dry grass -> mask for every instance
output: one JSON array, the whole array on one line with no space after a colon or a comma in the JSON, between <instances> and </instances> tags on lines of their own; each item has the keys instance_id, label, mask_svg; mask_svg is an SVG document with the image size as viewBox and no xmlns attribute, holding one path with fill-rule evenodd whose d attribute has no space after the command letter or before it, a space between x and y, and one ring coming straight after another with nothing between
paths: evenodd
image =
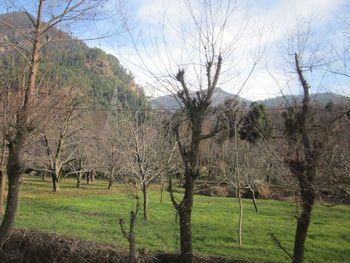
<instances>
[{"instance_id":1,"label":"dry grass","mask_svg":"<svg viewBox=\"0 0 350 263\"><path fill-rule=\"evenodd\" d=\"M49 262L62 263L124 263L128 262L128 250L124 247L114 244L90 241L67 235L59 235L40 231L21 229L14 229L10 237L4 247L4 251L0 252L0 262L5 263L27 263L31 262L40 263L45 263ZM170 253L164 253L155 255L144 249L140 249L138 253L138 263L180 263L181 259L178 254ZM248 263L248 261L238 260L240 261L229 260L222 258L203 255L194 255L194 263Z\"/></svg>"},{"instance_id":2,"label":"dry grass","mask_svg":"<svg viewBox=\"0 0 350 263\"><path fill-rule=\"evenodd\" d=\"M19 229L15 229L12 233L8 241L5 245L4 251L11 252L18 251L16 262L34 262L41 263L52 262L73 263L77 262L86 263L94 262L105 263L118 263L127 262L128 252L126 248L115 244L94 242L67 235L60 235L33 230ZM152 262L152 255L139 255L139 262L142 263Z\"/></svg>"}]
</instances>

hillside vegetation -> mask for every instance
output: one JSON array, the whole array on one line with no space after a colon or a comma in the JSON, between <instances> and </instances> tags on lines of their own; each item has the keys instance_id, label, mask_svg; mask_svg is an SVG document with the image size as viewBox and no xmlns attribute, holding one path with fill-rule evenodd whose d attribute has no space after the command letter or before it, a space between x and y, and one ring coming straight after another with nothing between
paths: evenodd
<instances>
[{"instance_id":1,"label":"hillside vegetation","mask_svg":"<svg viewBox=\"0 0 350 263\"><path fill-rule=\"evenodd\" d=\"M46 37L49 38L58 35L62 39L66 39L67 41L52 42L42 50L43 55L40 66L39 79L43 78L46 84L60 88L67 86L74 86L79 88L89 96L93 102L97 103L108 109L110 105L119 103L119 106L123 107L127 105L134 107L143 107L147 104L143 89L134 82L133 75L122 66L117 58L109 54L98 48L89 48L85 43L74 38L65 32L51 29ZM16 82L22 77L24 62L23 58L10 48L5 46L0 49L0 78L3 82L6 78ZM0 19L10 23L23 30L31 31L30 22L27 16L19 12L0 15ZM26 41L9 28L0 23L0 34L6 34L6 38L12 41Z\"/></svg>"}]
</instances>

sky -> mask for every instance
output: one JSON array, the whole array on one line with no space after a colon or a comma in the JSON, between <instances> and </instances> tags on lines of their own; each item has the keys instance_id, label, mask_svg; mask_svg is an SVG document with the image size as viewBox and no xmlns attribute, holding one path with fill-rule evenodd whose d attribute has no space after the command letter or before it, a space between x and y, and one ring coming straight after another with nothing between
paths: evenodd
<instances>
[{"instance_id":1,"label":"sky","mask_svg":"<svg viewBox=\"0 0 350 263\"><path fill-rule=\"evenodd\" d=\"M288 53L298 50L302 55L302 60L308 65L312 63L312 72L305 73L313 92L334 92L350 96L349 79L331 73L328 62L342 51L344 45L350 42L344 35L346 28L344 20L349 18L350 4L345 0L241 0L235 5L222 33L218 25L224 21L225 13L218 8L213 16L216 23L213 33L220 35L216 51L222 52L223 64L218 86L228 92L237 93L242 97L253 100L265 99L286 94L299 94L301 90L296 80ZM100 10L107 18L71 28L73 34L82 39L111 34L111 37L85 42L92 47L98 47L117 57L121 62L135 77L136 83L144 87L146 94L153 97L169 93L169 85L174 84L171 80L179 69L185 69L186 79L190 88L197 89L205 78L202 43L198 39L198 24L194 23L193 17L204 17L203 3L216 2L209 0L187 0L193 13L188 11L186 0L110 0ZM296 40L297 32L303 37L300 32L312 32L308 38ZM35 0L23 0L23 5L29 9L29 3ZM223 6L237 1L221 0ZM204 84L200 87L205 88Z\"/></svg>"},{"instance_id":2,"label":"sky","mask_svg":"<svg viewBox=\"0 0 350 263\"><path fill-rule=\"evenodd\" d=\"M311 57L314 66L312 73L305 73L312 87L312 92L333 92L350 96L349 78L345 78L329 73L329 67L317 67L318 63L324 64L334 57L334 50L342 50L345 41L344 34L344 19L350 9L345 0L253 0L239 2L226 26L222 41L229 44L235 37L237 41L227 55L227 60L223 54L223 73L217 86L231 93L236 93L245 98L253 100L265 99L286 94L297 94L301 92L287 54L290 50L290 39L307 28L313 34L303 52L306 62ZM189 64L198 64L203 68L203 61L199 61L197 56L193 55L200 46L196 41L187 41L183 39L196 31L186 6L181 0L134 0L127 3L130 28L126 34L122 34L115 39L106 39L89 45L95 45L118 57L124 66L134 74L136 82L144 87L147 95L152 96L158 96L168 93L168 89L155 79L165 79L170 76L174 76L179 68L184 68L190 85L193 89L197 89L199 80L196 75L201 69L193 70ZM200 16L203 10L197 5L198 1L190 0L191 6L195 11L194 16ZM259 60L247 82L247 77L251 71L253 63ZM319 61L311 56L318 56Z\"/></svg>"}]
</instances>

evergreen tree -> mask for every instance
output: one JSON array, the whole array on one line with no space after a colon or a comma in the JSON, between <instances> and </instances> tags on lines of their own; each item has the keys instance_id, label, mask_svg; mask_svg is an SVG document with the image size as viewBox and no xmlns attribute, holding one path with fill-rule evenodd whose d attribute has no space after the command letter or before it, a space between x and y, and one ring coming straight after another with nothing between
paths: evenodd
<instances>
[{"instance_id":1,"label":"evergreen tree","mask_svg":"<svg viewBox=\"0 0 350 263\"><path fill-rule=\"evenodd\" d=\"M255 143L262 138L266 139L270 139L272 135L272 130L271 123L266 112L265 107L263 104L252 103L250 107L250 111L243 117L241 129L239 131L240 138L243 140L247 140L250 143Z\"/></svg>"}]
</instances>

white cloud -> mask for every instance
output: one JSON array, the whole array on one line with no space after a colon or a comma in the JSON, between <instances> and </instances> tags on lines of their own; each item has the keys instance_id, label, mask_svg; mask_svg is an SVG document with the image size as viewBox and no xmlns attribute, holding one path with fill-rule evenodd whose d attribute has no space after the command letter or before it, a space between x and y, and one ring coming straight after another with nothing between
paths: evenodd
<instances>
[{"instance_id":1,"label":"white cloud","mask_svg":"<svg viewBox=\"0 0 350 263\"><path fill-rule=\"evenodd\" d=\"M181 10L185 7L182 1L172 0L155 0L151 1L147 0L139 0L138 3L138 9L136 13L136 18L140 21L147 23L152 23L156 24L162 21L164 17L170 16L173 17L178 17L182 14Z\"/></svg>"},{"instance_id":2,"label":"white cloud","mask_svg":"<svg viewBox=\"0 0 350 263\"><path fill-rule=\"evenodd\" d=\"M260 68L251 78L247 86L242 91L242 96L252 99L260 99L280 95L282 91L288 93L288 86L277 62L282 60L276 46L285 41L287 33L292 31L298 18L312 15L317 18L317 25L327 25L328 21L334 18L334 13L344 1L340 0L266 0L259 3L258 7L254 1L251 2L249 25L252 27L244 27L243 31L238 31L247 23L244 6L239 6L237 12L227 27L222 39L222 45L224 46L231 42L233 37L237 31L243 36L236 44L225 61L223 71L225 72L220 87L232 92L234 86L240 86L250 70L252 62L251 58L256 56L257 47L266 49L267 63L276 78L277 82L265 71ZM148 95L159 95L160 91L156 91L150 87L157 86L149 71L158 76L164 76L176 73L177 69L181 66L186 68L189 76L195 79L195 71L188 67L189 64L198 63L198 53L189 51L192 47L195 51L201 43L195 41L189 42L187 36L196 37L191 34L193 29L181 0L135 0L134 6L137 8L135 17L138 23L140 32L136 33L135 42L139 49L139 55L131 45L110 49L109 52L116 55L121 61L135 76L138 83L144 86ZM167 41L165 50L163 36ZM179 28L179 23L186 26ZM183 49L187 44L187 50ZM196 7L195 11L201 10ZM147 64L148 69L144 69Z\"/></svg>"},{"instance_id":3,"label":"white cloud","mask_svg":"<svg viewBox=\"0 0 350 263\"><path fill-rule=\"evenodd\" d=\"M246 89L245 88L240 96L252 100L257 100L275 97L281 95L282 92L284 92L284 85L280 84L286 82L281 75L276 72L272 73L273 77L265 72L261 72L256 74L255 74L252 80L250 85L248 85Z\"/></svg>"},{"instance_id":4,"label":"white cloud","mask_svg":"<svg viewBox=\"0 0 350 263\"><path fill-rule=\"evenodd\" d=\"M331 88L333 89L331 91L335 93L350 97L350 85L337 85Z\"/></svg>"}]
</instances>

